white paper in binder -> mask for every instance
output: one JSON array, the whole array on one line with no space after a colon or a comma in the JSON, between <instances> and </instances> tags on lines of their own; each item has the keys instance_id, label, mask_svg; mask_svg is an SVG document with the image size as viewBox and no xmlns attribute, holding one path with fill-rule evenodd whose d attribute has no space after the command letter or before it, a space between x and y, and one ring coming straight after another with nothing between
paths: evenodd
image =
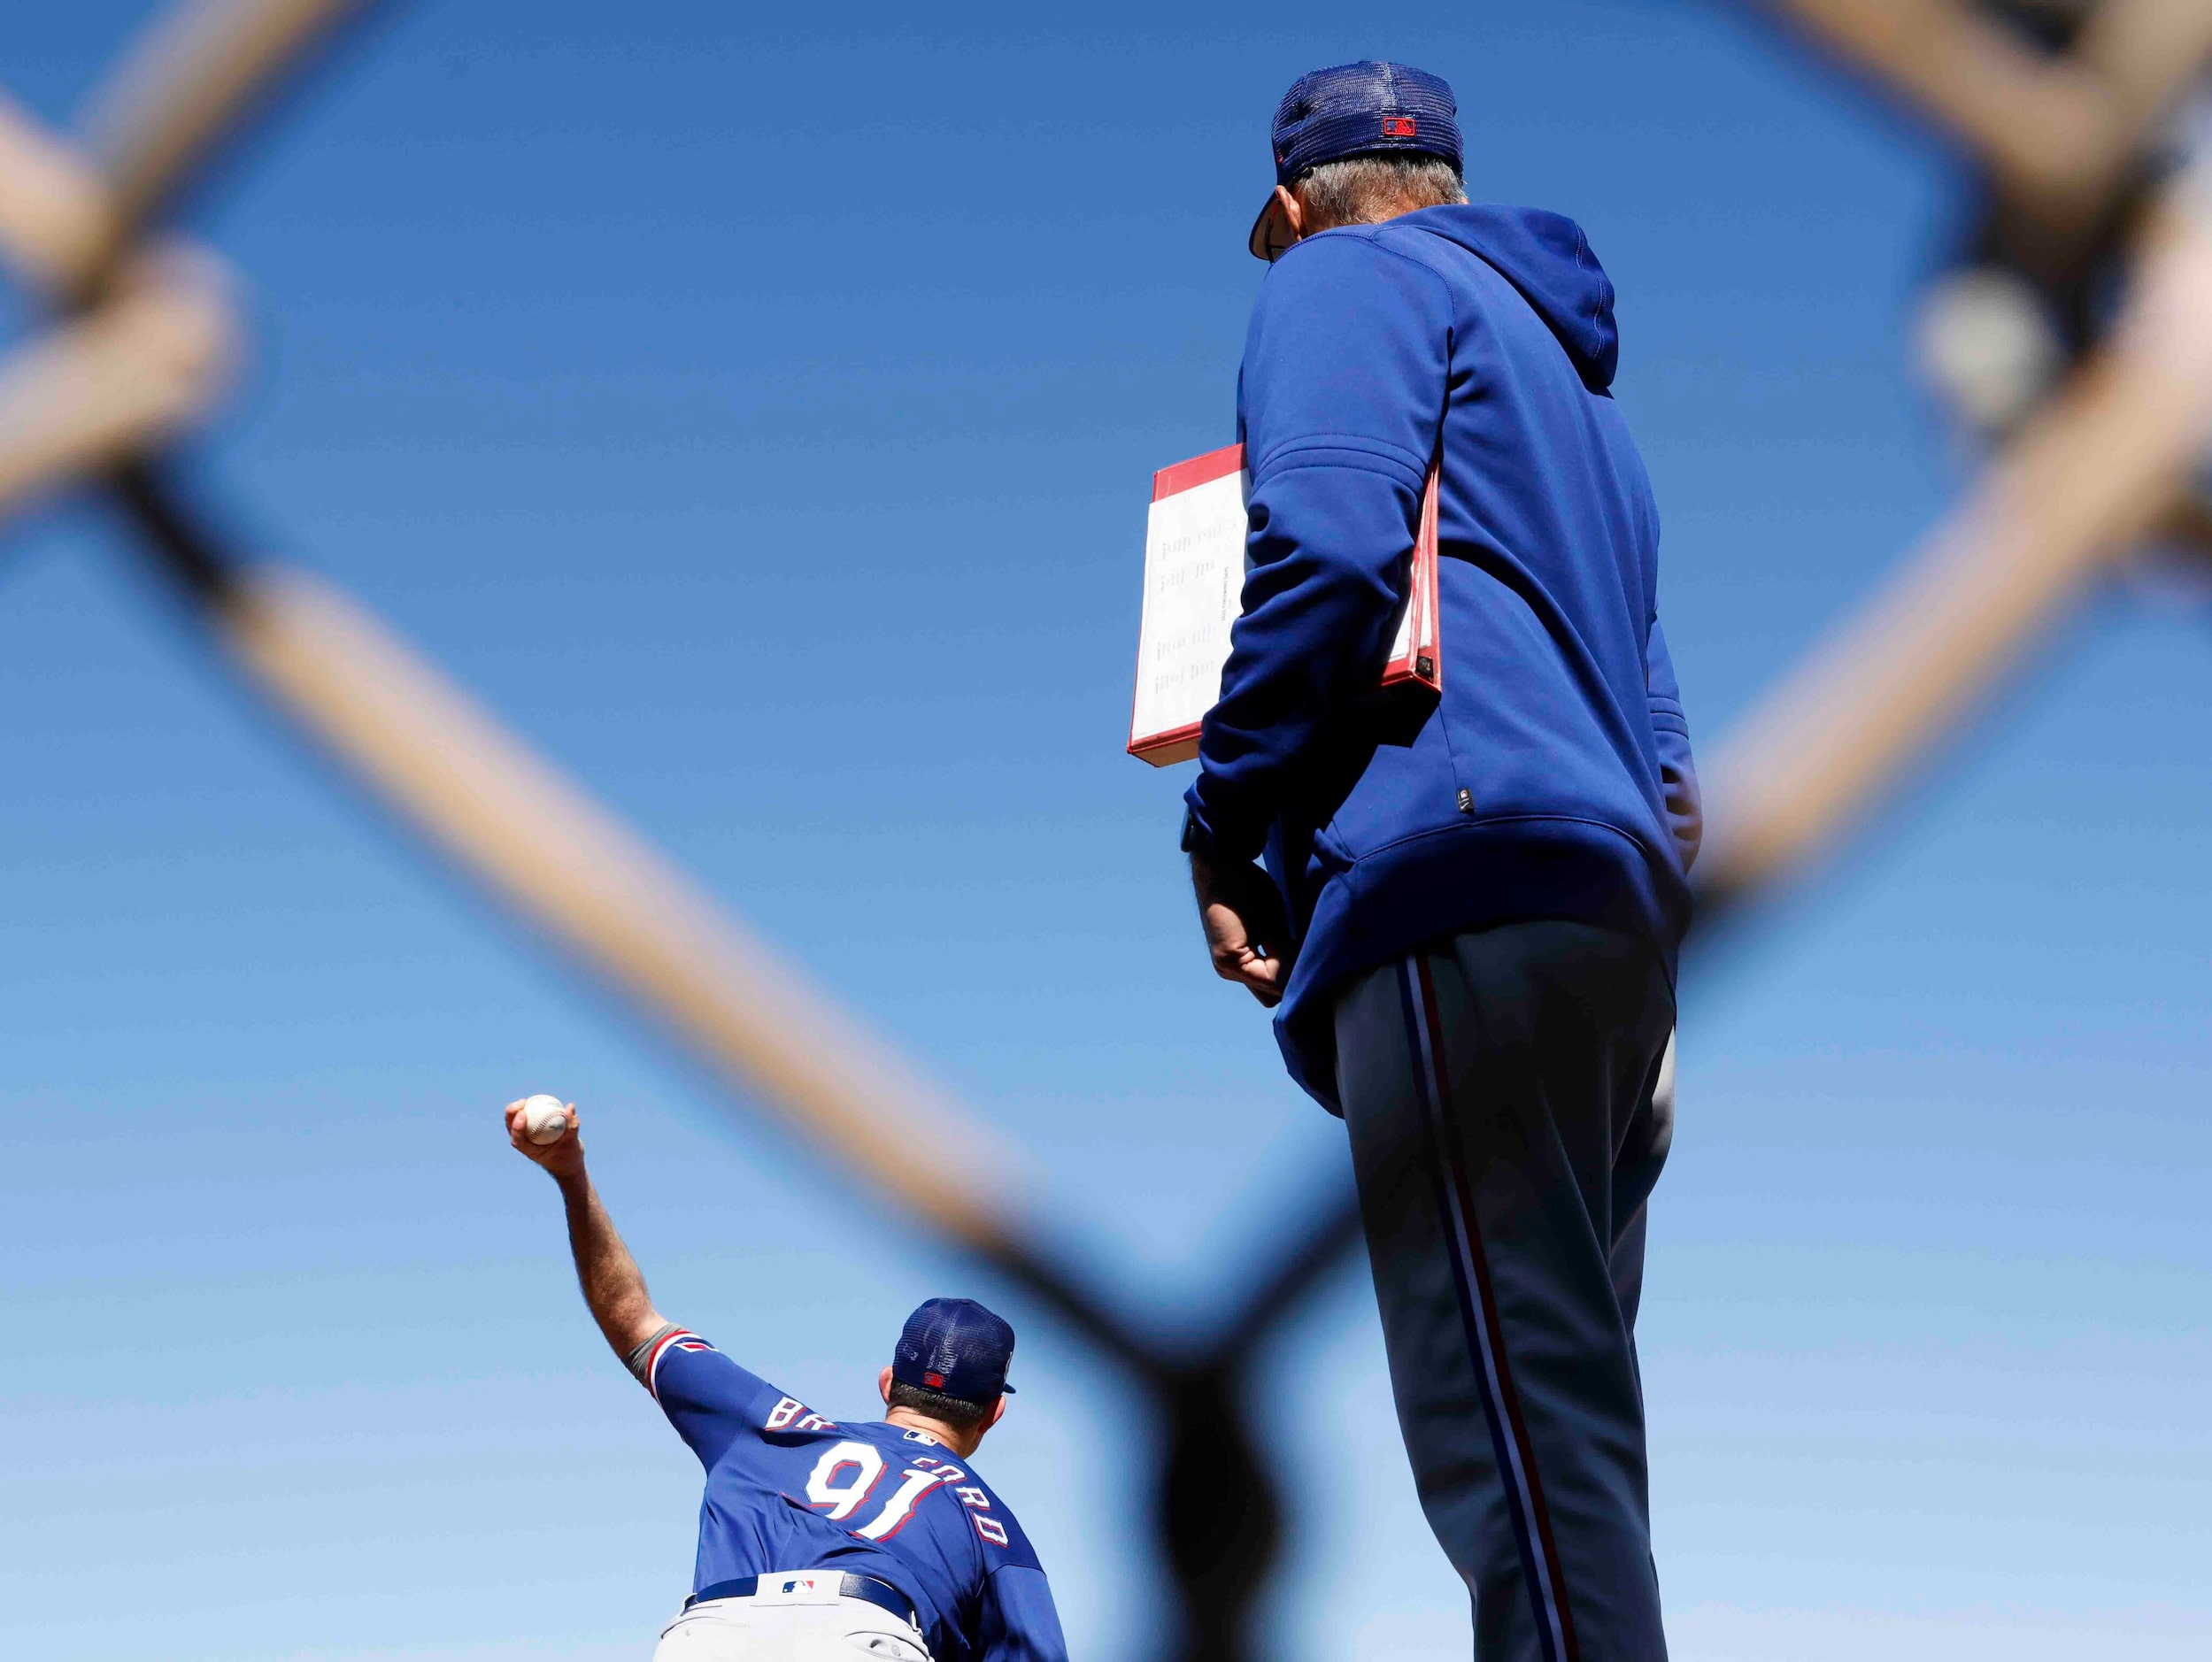
<instances>
[{"instance_id":1,"label":"white paper in binder","mask_svg":"<svg viewBox=\"0 0 2212 1662\"><path fill-rule=\"evenodd\" d=\"M1147 526L1143 604L1129 752L1157 766L1195 758L1202 719L1218 698L1245 573L1246 490L1242 445L1232 445L1157 472ZM1436 691L1440 686L1440 656L1437 650L1437 473L1432 466L1424 492L1411 571L1410 591L1379 686L1387 689L1413 683Z\"/></svg>"}]
</instances>

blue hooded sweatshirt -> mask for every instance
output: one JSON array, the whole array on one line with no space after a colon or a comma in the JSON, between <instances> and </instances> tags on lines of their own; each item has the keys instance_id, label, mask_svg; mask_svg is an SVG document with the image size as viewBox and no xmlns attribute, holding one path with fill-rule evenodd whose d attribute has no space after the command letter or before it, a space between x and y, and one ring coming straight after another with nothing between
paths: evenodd
<instances>
[{"instance_id":1,"label":"blue hooded sweatshirt","mask_svg":"<svg viewBox=\"0 0 2212 1662\"><path fill-rule=\"evenodd\" d=\"M1609 389L1618 360L1612 287L1573 221L1539 210L1453 204L1306 237L1266 276L1250 327L1239 384L1239 428L1250 475L1248 572L1219 701L1204 721L1187 835L1226 861L1264 856L1289 907L1298 950L1276 1028L1292 1077L1335 1112L1334 996L1353 975L1442 936L1520 919L1581 920L1649 939L1673 970L1691 907L1685 873L1699 835L1698 800L1686 726L1656 612L1658 521L1647 476ZM1391 719L1372 696L1404 597L1425 473L1439 455L1441 697Z\"/></svg>"}]
</instances>

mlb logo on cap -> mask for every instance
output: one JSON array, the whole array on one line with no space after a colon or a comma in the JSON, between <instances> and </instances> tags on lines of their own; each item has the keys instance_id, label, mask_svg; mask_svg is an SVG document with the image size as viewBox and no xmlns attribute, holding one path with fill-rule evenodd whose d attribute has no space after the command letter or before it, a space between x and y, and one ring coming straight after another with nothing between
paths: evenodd
<instances>
[{"instance_id":1,"label":"mlb logo on cap","mask_svg":"<svg viewBox=\"0 0 2212 1662\"><path fill-rule=\"evenodd\" d=\"M984 1404L1014 1389L1005 1380L1015 1342L1011 1325L974 1300L933 1297L916 1309L906 1321L895 1350L891 1375L898 1381L945 1395L962 1402Z\"/></svg>"},{"instance_id":2,"label":"mlb logo on cap","mask_svg":"<svg viewBox=\"0 0 2212 1662\"><path fill-rule=\"evenodd\" d=\"M1359 155L1415 153L1437 157L1459 170L1462 165L1461 140L1456 121L1456 102L1449 84L1439 77L1407 65L1371 60L1312 72L1293 83L1276 112L1271 135L1277 186L1289 187L1318 165ZM1248 245L1256 257L1268 259L1287 245L1287 232L1271 222L1279 216L1272 194L1252 227Z\"/></svg>"}]
</instances>

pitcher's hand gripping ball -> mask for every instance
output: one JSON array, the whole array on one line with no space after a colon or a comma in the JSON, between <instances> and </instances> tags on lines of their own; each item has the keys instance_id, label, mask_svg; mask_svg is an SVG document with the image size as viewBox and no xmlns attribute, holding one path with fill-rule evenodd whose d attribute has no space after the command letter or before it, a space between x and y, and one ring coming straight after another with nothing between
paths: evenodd
<instances>
[{"instance_id":1,"label":"pitcher's hand gripping ball","mask_svg":"<svg viewBox=\"0 0 2212 1662\"><path fill-rule=\"evenodd\" d=\"M539 1093L523 1101L523 1129L532 1144L543 1146L557 1143L567 1133L571 1121L570 1109L559 1097Z\"/></svg>"}]
</instances>

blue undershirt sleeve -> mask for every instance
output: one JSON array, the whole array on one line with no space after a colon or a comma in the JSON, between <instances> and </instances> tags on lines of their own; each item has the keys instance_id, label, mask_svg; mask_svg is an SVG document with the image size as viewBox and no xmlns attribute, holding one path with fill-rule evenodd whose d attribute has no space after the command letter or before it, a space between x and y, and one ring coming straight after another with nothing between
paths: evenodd
<instances>
[{"instance_id":1,"label":"blue undershirt sleeve","mask_svg":"<svg viewBox=\"0 0 2212 1662\"><path fill-rule=\"evenodd\" d=\"M1267 275L1250 328L1240 382L1240 420L1250 477L1248 569L1219 700L1203 721L1199 773L1186 796L1193 835L1229 859L1254 858L1300 766L1330 722L1377 687L1406 589L1423 486L1441 424L1450 368L1453 326L1449 292L1436 273L1358 232L1325 233L1293 248Z\"/></svg>"}]
</instances>

